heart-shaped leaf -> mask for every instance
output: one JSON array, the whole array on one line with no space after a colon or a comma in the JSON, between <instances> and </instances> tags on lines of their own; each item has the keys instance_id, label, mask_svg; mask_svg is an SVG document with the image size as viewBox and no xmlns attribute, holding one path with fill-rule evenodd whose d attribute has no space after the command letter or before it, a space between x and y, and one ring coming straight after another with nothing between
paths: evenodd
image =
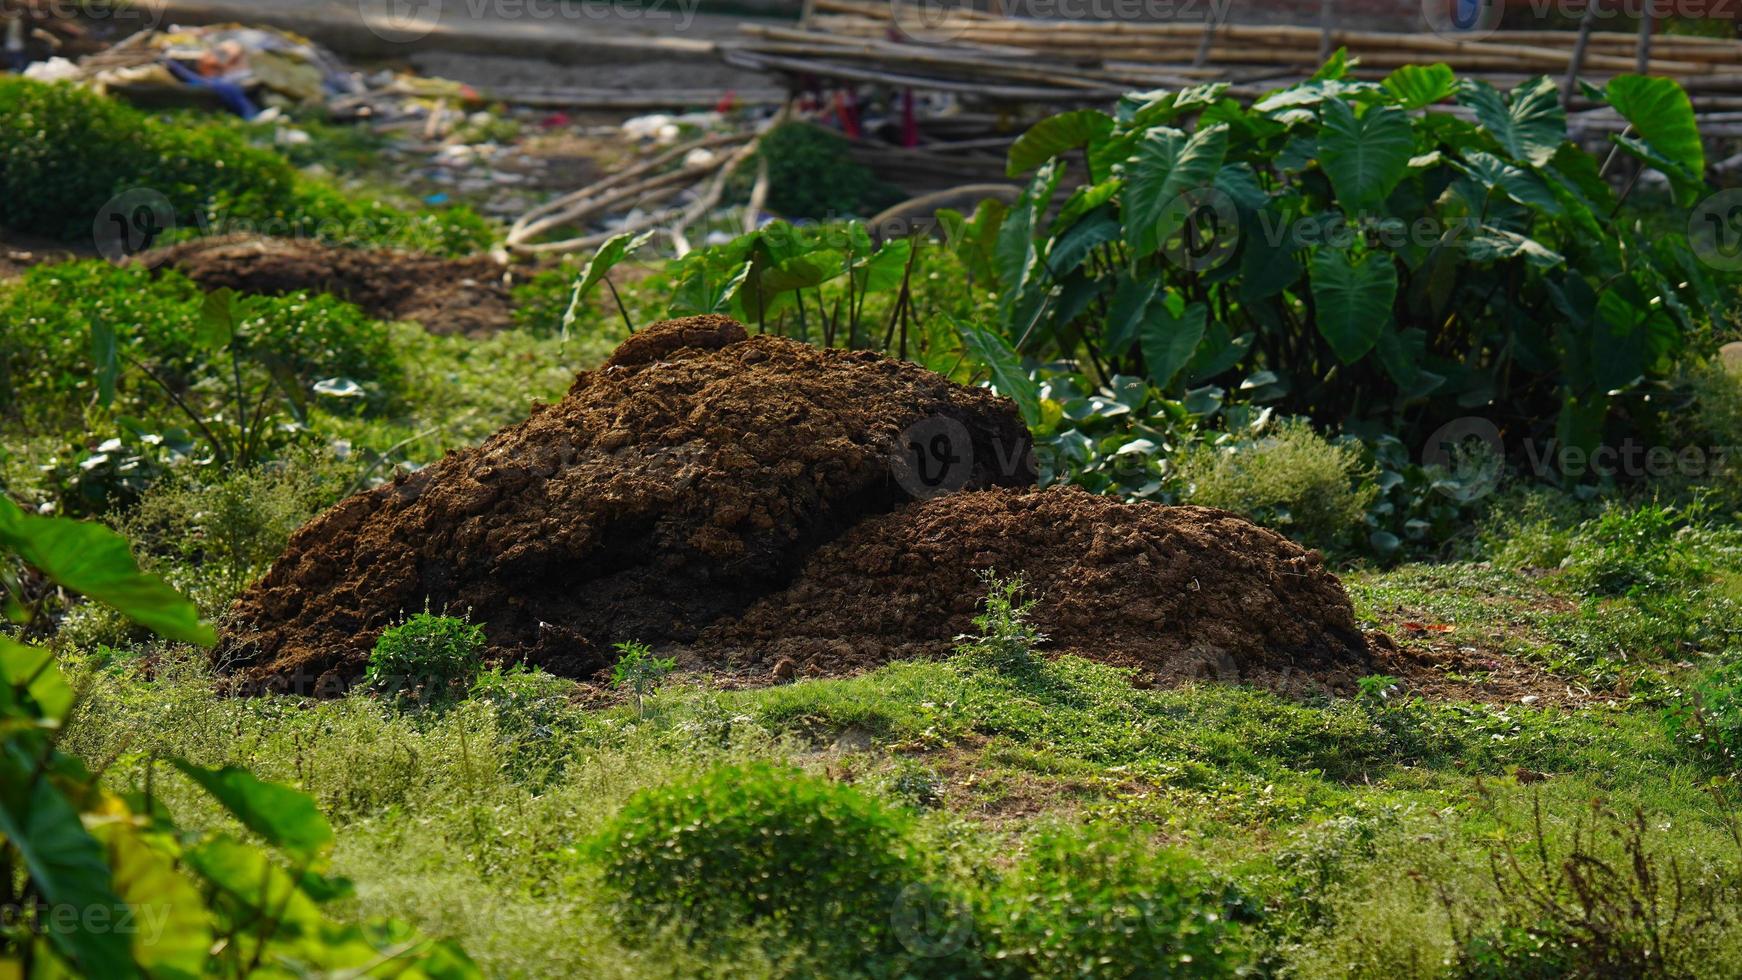
<instances>
[{"instance_id":1,"label":"heart-shaped leaf","mask_svg":"<svg viewBox=\"0 0 1742 980\"><path fill-rule=\"evenodd\" d=\"M1339 359L1346 363L1354 363L1370 351L1391 319L1391 309L1398 285L1395 265L1388 253L1372 252L1356 260L1346 251L1322 246L1313 254L1309 273L1318 329Z\"/></svg>"},{"instance_id":2,"label":"heart-shaped leaf","mask_svg":"<svg viewBox=\"0 0 1742 980\"><path fill-rule=\"evenodd\" d=\"M1545 166L1566 139L1566 117L1555 82L1545 77L1539 77L1521 84L1512 91L1509 101L1487 82L1467 80L1460 94L1460 102L1474 110L1479 121L1513 160L1527 162L1534 166Z\"/></svg>"},{"instance_id":3,"label":"heart-shaped leaf","mask_svg":"<svg viewBox=\"0 0 1742 980\"><path fill-rule=\"evenodd\" d=\"M1112 118L1098 110L1087 109L1056 114L1035 124L1012 144L1008 153L1006 173L1008 177L1017 177L1053 158L1072 149L1091 146L1105 140L1114 127Z\"/></svg>"},{"instance_id":4,"label":"heart-shaped leaf","mask_svg":"<svg viewBox=\"0 0 1742 980\"><path fill-rule=\"evenodd\" d=\"M1410 159L1415 155L1415 140L1410 118L1404 110L1389 106L1372 106L1358 119L1349 103L1332 99L1324 104L1323 125L1318 142L1319 164L1333 185L1339 203L1347 213L1373 206L1384 200L1407 172Z\"/></svg>"},{"instance_id":5,"label":"heart-shaped leaf","mask_svg":"<svg viewBox=\"0 0 1742 980\"><path fill-rule=\"evenodd\" d=\"M1228 128L1225 123L1197 130L1189 137L1179 130L1163 127L1150 131L1139 143L1136 150L1126 162L1125 183L1121 197L1126 240L1136 255L1150 255L1160 247L1163 233L1162 221L1173 201L1186 191L1210 185L1221 166L1226 152Z\"/></svg>"},{"instance_id":6,"label":"heart-shaped leaf","mask_svg":"<svg viewBox=\"0 0 1742 980\"><path fill-rule=\"evenodd\" d=\"M1417 109L1440 102L1457 92L1457 80L1451 68L1442 62L1428 65L1405 65L1394 71L1383 80L1382 84L1386 91L1393 95L1402 107L1408 109Z\"/></svg>"},{"instance_id":7,"label":"heart-shaped leaf","mask_svg":"<svg viewBox=\"0 0 1742 980\"><path fill-rule=\"evenodd\" d=\"M1140 345L1151 382L1159 389L1166 390L1182 367L1190 361L1205 334L1208 310L1203 303L1190 303L1179 317L1174 315L1160 299L1150 303L1141 327Z\"/></svg>"}]
</instances>

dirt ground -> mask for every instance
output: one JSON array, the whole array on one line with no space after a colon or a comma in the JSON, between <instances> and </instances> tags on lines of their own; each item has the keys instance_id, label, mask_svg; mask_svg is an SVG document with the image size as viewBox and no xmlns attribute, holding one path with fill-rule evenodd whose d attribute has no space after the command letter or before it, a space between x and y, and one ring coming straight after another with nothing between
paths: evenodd
<instances>
[{"instance_id":1,"label":"dirt ground","mask_svg":"<svg viewBox=\"0 0 1742 980\"><path fill-rule=\"evenodd\" d=\"M896 360L758 335L721 316L658 323L626 340L599 370L581 374L565 398L487 440L388 485L351 497L297 532L283 557L233 607L218 655L243 690L263 686L335 694L361 673L378 632L413 610L445 609L483 623L492 653L586 680L608 668L616 641L641 640L729 683L768 683L794 677L853 673L896 658L945 654L986 591L981 570L1024 575L1040 600L1034 619L1056 648L1138 669L1140 682L1158 684L1214 677L1280 686L1300 674L1347 684L1370 671L1369 648L1340 584L1316 554L1224 511L1125 503L1070 488L1035 491L1027 431L1010 401Z\"/></svg>"},{"instance_id":2,"label":"dirt ground","mask_svg":"<svg viewBox=\"0 0 1742 980\"><path fill-rule=\"evenodd\" d=\"M154 270L174 267L206 289L230 288L243 293L280 294L302 290L331 293L356 304L378 319L417 321L432 333L481 336L512 326L512 308L503 268L487 256L449 259L396 251L342 248L302 239L268 239L228 236L197 240L153 250L128 260Z\"/></svg>"},{"instance_id":3,"label":"dirt ground","mask_svg":"<svg viewBox=\"0 0 1742 980\"><path fill-rule=\"evenodd\" d=\"M96 257L96 249L87 243L70 243L0 228L0 283L22 276L28 269L36 265ZM73 247L82 244L83 248Z\"/></svg>"}]
</instances>

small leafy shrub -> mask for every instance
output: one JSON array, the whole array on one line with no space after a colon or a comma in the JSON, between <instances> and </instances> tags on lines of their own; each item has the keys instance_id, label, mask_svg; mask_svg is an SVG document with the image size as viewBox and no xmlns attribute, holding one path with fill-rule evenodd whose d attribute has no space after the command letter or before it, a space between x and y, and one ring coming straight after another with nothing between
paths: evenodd
<instances>
[{"instance_id":1,"label":"small leafy shrub","mask_svg":"<svg viewBox=\"0 0 1742 980\"><path fill-rule=\"evenodd\" d=\"M1379 852L1377 844L1382 833L1396 828L1398 810L1382 809L1375 812L1344 813L1293 829L1273 853L1275 872L1270 887L1278 893L1276 915L1298 925L1321 925L1334 915L1332 902L1333 888L1349 877L1351 867L1369 864ZM1282 923L1272 922L1273 929Z\"/></svg>"},{"instance_id":2,"label":"small leafy shrub","mask_svg":"<svg viewBox=\"0 0 1742 980\"><path fill-rule=\"evenodd\" d=\"M444 254L466 254L487 248L493 236L488 224L465 208L410 214L372 200L352 199L331 186L301 173L275 151L251 146L243 133L225 124L190 124L187 117L168 123L124 104L70 84L46 84L18 78L0 78L0 224L16 230L69 239L90 237L98 210L117 193L134 188L154 189L171 203L177 229L256 230L263 234L328 237L349 244L401 245Z\"/></svg>"},{"instance_id":3,"label":"small leafy shrub","mask_svg":"<svg viewBox=\"0 0 1742 980\"><path fill-rule=\"evenodd\" d=\"M1730 661L1705 674L1664 710L1671 735L1705 765L1721 773L1730 774L1742 772L1742 661Z\"/></svg>"},{"instance_id":4,"label":"small leafy shrub","mask_svg":"<svg viewBox=\"0 0 1742 980\"><path fill-rule=\"evenodd\" d=\"M174 479L160 482L143 494L136 508L112 520L155 559L166 566L173 582L209 612L220 612L246 584L259 576L283 551L292 532L342 496L349 487L350 473L330 459L311 452L293 454L284 461L214 474L210 480Z\"/></svg>"},{"instance_id":5,"label":"small leafy shrub","mask_svg":"<svg viewBox=\"0 0 1742 980\"><path fill-rule=\"evenodd\" d=\"M880 180L869 168L851 159L848 141L839 134L809 124L793 122L775 127L764 136L758 155L767 163L769 179L768 208L788 219L837 219L848 215L872 213L901 199L901 191Z\"/></svg>"},{"instance_id":6,"label":"small leafy shrub","mask_svg":"<svg viewBox=\"0 0 1742 980\"><path fill-rule=\"evenodd\" d=\"M402 700L408 695L414 700L441 703L454 696L457 688L471 684L479 669L486 638L481 627L458 617L431 614L426 611L384 631L378 639L371 654L364 681L367 686Z\"/></svg>"},{"instance_id":7,"label":"small leafy shrub","mask_svg":"<svg viewBox=\"0 0 1742 980\"><path fill-rule=\"evenodd\" d=\"M1398 679L1388 675L1377 674L1360 677L1357 681L1357 692L1356 701L1371 716L1381 714L1390 708L1397 691Z\"/></svg>"},{"instance_id":8,"label":"small leafy shrub","mask_svg":"<svg viewBox=\"0 0 1742 980\"><path fill-rule=\"evenodd\" d=\"M1579 529L1578 544L1563 563L1568 582L1589 596L1634 596L1687 587L1705 580L1711 572L1711 563L1698 553L1690 519L1699 516L1666 504L1651 503L1635 507L1615 505Z\"/></svg>"},{"instance_id":9,"label":"small leafy shrub","mask_svg":"<svg viewBox=\"0 0 1742 980\"><path fill-rule=\"evenodd\" d=\"M1515 570L1550 569L1560 567L1576 548L1575 531L1597 513L1595 506L1556 489L1542 488L1510 490L1489 499L1487 510L1477 528L1477 556L1491 561L1498 567Z\"/></svg>"},{"instance_id":10,"label":"small leafy shrub","mask_svg":"<svg viewBox=\"0 0 1742 980\"><path fill-rule=\"evenodd\" d=\"M977 633L958 636L956 652L1001 671L1021 668L1034 664L1034 650L1049 638L1028 620L1037 599L1022 599L1024 583L1020 576L1004 578L989 570L980 577L988 590L983 603L983 611L972 619Z\"/></svg>"},{"instance_id":11,"label":"small leafy shrub","mask_svg":"<svg viewBox=\"0 0 1742 980\"><path fill-rule=\"evenodd\" d=\"M1694 412L1689 428L1692 435L1708 437L1714 445L1729 446L1742 445L1742 374L1718 361L1707 361L1683 369L1683 381L1692 397Z\"/></svg>"},{"instance_id":12,"label":"small leafy shrub","mask_svg":"<svg viewBox=\"0 0 1742 980\"><path fill-rule=\"evenodd\" d=\"M553 725L558 721L576 689L575 682L549 673L539 668L517 663L502 667L489 668L480 672L471 687L470 699L491 705L498 715L498 727L538 737L548 736Z\"/></svg>"},{"instance_id":13,"label":"small leafy shrub","mask_svg":"<svg viewBox=\"0 0 1742 980\"><path fill-rule=\"evenodd\" d=\"M508 768L518 778L542 779L560 773L568 753L558 733L572 709L571 700L576 688L575 683L537 668L518 664L481 670L471 687L469 700L487 705L493 710L497 734L507 750Z\"/></svg>"},{"instance_id":14,"label":"small leafy shrub","mask_svg":"<svg viewBox=\"0 0 1742 980\"><path fill-rule=\"evenodd\" d=\"M1021 863L982 895L978 914L988 965L999 976L1185 977L1230 976L1248 961L1243 928L1229 917L1239 905L1238 898L1181 854L1155 850L1129 829L1094 825L1082 828L1046 830L1031 840Z\"/></svg>"},{"instance_id":15,"label":"small leafy shrub","mask_svg":"<svg viewBox=\"0 0 1742 980\"><path fill-rule=\"evenodd\" d=\"M1176 478L1184 487L1183 502L1229 510L1276 529L1314 547L1327 548L1350 544L1364 525L1366 511L1379 495L1358 446L1328 441L1303 420L1288 420L1273 427L1267 434L1218 447L1202 446L1188 451L1177 461Z\"/></svg>"},{"instance_id":16,"label":"small leafy shrub","mask_svg":"<svg viewBox=\"0 0 1742 980\"><path fill-rule=\"evenodd\" d=\"M888 783L891 794L921 808L932 808L942 804L946 784L936 771L917 761L905 759L899 762L895 771L890 775Z\"/></svg>"},{"instance_id":17,"label":"small leafy shrub","mask_svg":"<svg viewBox=\"0 0 1742 980\"><path fill-rule=\"evenodd\" d=\"M919 864L909 839L910 819L852 788L794 770L760 763L718 767L697 777L638 792L592 841L589 849L624 921L636 924L630 935L671 924L702 942L722 941L746 929L770 929L793 940L818 943L847 959L872 953L899 954L890 914L903 889L920 880Z\"/></svg>"},{"instance_id":18,"label":"small leafy shrub","mask_svg":"<svg viewBox=\"0 0 1742 980\"><path fill-rule=\"evenodd\" d=\"M1678 419L1675 434L1684 446L1698 447L1705 455L1707 466L1698 475L1703 483L1722 489L1732 501L1742 500L1742 427L1742 372L1717 362L1706 362L1683 368L1681 380L1687 389L1691 400L1690 410Z\"/></svg>"},{"instance_id":19,"label":"small leafy shrub","mask_svg":"<svg viewBox=\"0 0 1742 980\"><path fill-rule=\"evenodd\" d=\"M613 645L620 655L612 670L612 686L620 690L627 690L633 698L638 715L644 715L644 699L653 692L675 667L675 658L656 658L647 644L631 641L624 641Z\"/></svg>"}]
</instances>

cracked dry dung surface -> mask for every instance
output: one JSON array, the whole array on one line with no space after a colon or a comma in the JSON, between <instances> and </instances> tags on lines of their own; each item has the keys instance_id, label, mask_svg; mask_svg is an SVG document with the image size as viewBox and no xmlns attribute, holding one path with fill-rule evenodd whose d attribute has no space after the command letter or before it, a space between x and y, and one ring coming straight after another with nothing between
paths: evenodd
<instances>
[{"instance_id":1,"label":"cracked dry dung surface","mask_svg":"<svg viewBox=\"0 0 1742 980\"><path fill-rule=\"evenodd\" d=\"M1198 507L1125 502L1064 486L1042 491L980 490L940 496L867 520L811 556L790 588L760 600L737 619L715 625L681 659L688 666L757 675L786 660L780 671L824 676L854 672L897 659L946 655L958 635L968 633L985 587L979 577L983 570L1023 577L1036 604L1031 619L1049 638L1048 648L1138 669L1140 679L1159 684L1212 678L1288 689L1310 679L1312 687L1345 687L1370 670L1369 649L1341 584L1315 553L1228 512Z\"/></svg>"},{"instance_id":2,"label":"cracked dry dung surface","mask_svg":"<svg viewBox=\"0 0 1742 980\"><path fill-rule=\"evenodd\" d=\"M227 287L242 293L275 295L299 291L327 292L354 303L377 319L417 321L431 333L482 336L512 325L512 305L501 267L487 256L453 259L399 251L335 247L308 240L226 236L185 242L146 252L131 260L151 269L175 268L207 290Z\"/></svg>"},{"instance_id":3,"label":"cracked dry dung surface","mask_svg":"<svg viewBox=\"0 0 1742 980\"><path fill-rule=\"evenodd\" d=\"M910 499L892 469L893 448L909 424L941 416L956 420L975 442L967 486L1032 484L1026 465L1029 437L1011 403L982 389L966 388L916 366L865 352L826 350L774 337L747 338L743 326L723 317L696 317L653 325L629 340L598 370L580 374L562 402L536 408L528 420L393 482L346 499L296 532L281 559L233 605L217 658L244 686L268 683L306 687L314 677L356 677L381 629L426 606L465 613L484 625L493 653L524 658L557 673L586 678L608 664L613 642L635 639L658 645L692 641L703 628L786 586L806 555L850 526ZM992 461L1012 458L1022 464L1003 474Z\"/></svg>"}]
</instances>

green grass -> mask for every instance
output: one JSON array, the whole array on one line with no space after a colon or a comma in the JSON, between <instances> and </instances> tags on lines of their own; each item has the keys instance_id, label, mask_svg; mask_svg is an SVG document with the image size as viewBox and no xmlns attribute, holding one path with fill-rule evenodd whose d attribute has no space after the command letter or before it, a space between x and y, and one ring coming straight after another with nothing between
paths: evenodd
<instances>
[{"instance_id":1,"label":"green grass","mask_svg":"<svg viewBox=\"0 0 1742 980\"><path fill-rule=\"evenodd\" d=\"M584 844L639 790L689 778L717 765L764 761L847 780L887 805L912 811L921 838L945 846L960 888L995 880L1045 827L1119 824L1196 855L1246 893L1266 958L1327 974L1337 962L1393 963L1411 947L1447 948L1449 919L1420 906L1422 885L1408 871L1444 877L1458 899L1475 902L1494 887L1479 871L1497 812L1515 814L1537 792L1560 829L1592 797L1646 809L1668 833L1661 843L1686 859L1723 854L1724 825L1705 787L1710 775L1679 749L1651 709L1559 711L1424 703L1387 718L1347 700L1307 705L1253 690L1213 686L1167 691L1137 690L1115 669L1066 657L1013 676L961 661L896 664L860 677L728 693L680 682L652 696L643 720L630 707L584 710L559 696L567 682L549 681L531 726L525 701L493 696L441 712L398 712L362 694L331 702L217 698L201 666L169 657L152 680L125 662L86 668L87 699L67 745L88 760L107 760L116 786L141 788L152 756L178 754L203 765L236 764L310 791L339 829L336 870L358 882L358 913L400 915L434 934L455 934L491 973L544 975L565 970L659 977L678 938L663 931L624 934L598 892ZM184 823L198 827L222 817L195 792L158 772L157 792ZM749 972L794 975L801 967L779 962L779 947L758 946L770 959ZM1552 775L1538 790L1520 786L1508 775L1519 766ZM697 962L691 949L680 972L726 969L725 961ZM928 803L914 800L915 773L923 775ZM1370 944L1348 931L1385 926ZM1378 919L1377 908L1416 912Z\"/></svg>"}]
</instances>

